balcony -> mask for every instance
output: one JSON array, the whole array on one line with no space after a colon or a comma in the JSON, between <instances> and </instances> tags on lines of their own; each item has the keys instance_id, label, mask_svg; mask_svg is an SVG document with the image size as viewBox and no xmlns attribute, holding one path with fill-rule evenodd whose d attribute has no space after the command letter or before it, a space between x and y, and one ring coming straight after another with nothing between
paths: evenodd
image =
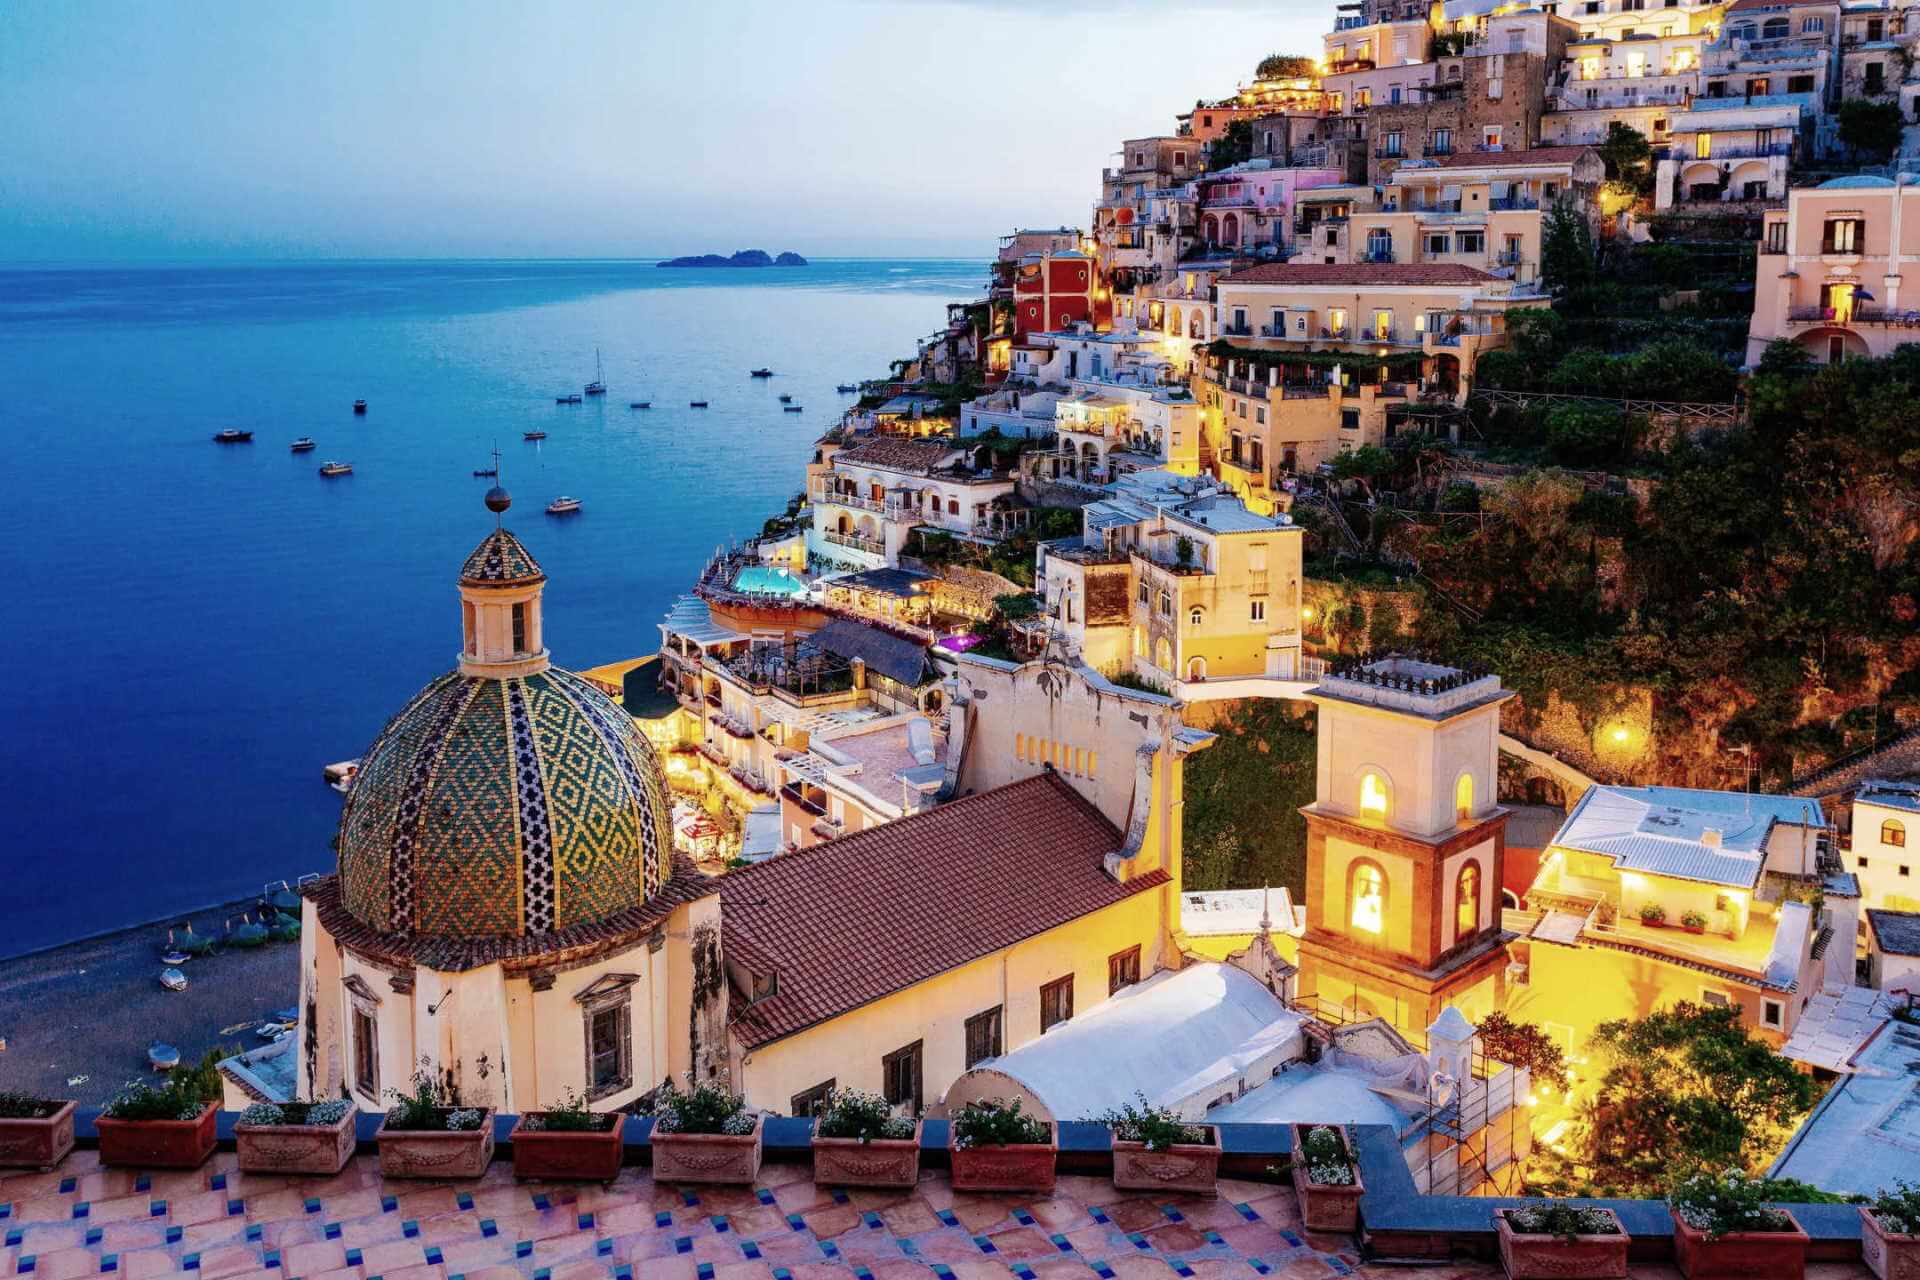
<instances>
[{"instance_id":1,"label":"balcony","mask_svg":"<svg viewBox=\"0 0 1920 1280\"><path fill-rule=\"evenodd\" d=\"M1330 63L1325 74L1334 75L1375 70L1376 62L1370 59L1346 59ZM1357 104L1352 108L1356 111L1365 110L1365 104Z\"/></svg>"},{"instance_id":2,"label":"balcony","mask_svg":"<svg viewBox=\"0 0 1920 1280\"><path fill-rule=\"evenodd\" d=\"M1407 158L1403 148L1396 146L1382 146L1374 149L1374 157L1378 159L1402 159Z\"/></svg>"},{"instance_id":3,"label":"balcony","mask_svg":"<svg viewBox=\"0 0 1920 1280\"><path fill-rule=\"evenodd\" d=\"M823 540L831 544L870 554L885 556L886 550L884 542L847 533L829 530L822 533Z\"/></svg>"},{"instance_id":4,"label":"balcony","mask_svg":"<svg viewBox=\"0 0 1920 1280\"><path fill-rule=\"evenodd\" d=\"M800 789L791 783L781 787L779 793L782 798L790 801L807 813L817 818L824 818L826 814L825 804L809 800Z\"/></svg>"},{"instance_id":5,"label":"balcony","mask_svg":"<svg viewBox=\"0 0 1920 1280\"><path fill-rule=\"evenodd\" d=\"M855 509L884 514L889 510L884 502L850 492L837 492L824 487L815 487L810 493L811 500L824 504L832 504Z\"/></svg>"},{"instance_id":6,"label":"balcony","mask_svg":"<svg viewBox=\"0 0 1920 1280\"><path fill-rule=\"evenodd\" d=\"M1709 162L1727 159L1740 159L1791 156L1793 148L1792 143L1775 143L1742 146L1712 146L1710 155L1697 155L1695 147L1678 145L1667 147L1664 158L1680 162L1697 161Z\"/></svg>"},{"instance_id":7,"label":"balcony","mask_svg":"<svg viewBox=\"0 0 1920 1280\"><path fill-rule=\"evenodd\" d=\"M1523 196L1496 197L1489 201L1488 208L1495 211L1538 211L1541 206L1537 198Z\"/></svg>"},{"instance_id":8,"label":"balcony","mask_svg":"<svg viewBox=\"0 0 1920 1280\"><path fill-rule=\"evenodd\" d=\"M1391 264L1396 260L1392 248L1370 248L1362 256L1360 260L1368 264Z\"/></svg>"},{"instance_id":9,"label":"balcony","mask_svg":"<svg viewBox=\"0 0 1920 1280\"><path fill-rule=\"evenodd\" d=\"M1223 326L1221 331L1224 337L1253 337L1253 328L1247 324L1234 325Z\"/></svg>"},{"instance_id":10,"label":"balcony","mask_svg":"<svg viewBox=\"0 0 1920 1280\"><path fill-rule=\"evenodd\" d=\"M1497 253L1494 258L1495 264L1501 266L1520 266L1523 261L1523 254L1517 250L1504 250Z\"/></svg>"},{"instance_id":11,"label":"balcony","mask_svg":"<svg viewBox=\"0 0 1920 1280\"><path fill-rule=\"evenodd\" d=\"M1456 200L1424 200L1418 203L1397 204L1393 203L1386 205L1384 211L1389 213L1402 212L1415 214L1438 213L1457 213L1461 211L1462 201Z\"/></svg>"}]
</instances>

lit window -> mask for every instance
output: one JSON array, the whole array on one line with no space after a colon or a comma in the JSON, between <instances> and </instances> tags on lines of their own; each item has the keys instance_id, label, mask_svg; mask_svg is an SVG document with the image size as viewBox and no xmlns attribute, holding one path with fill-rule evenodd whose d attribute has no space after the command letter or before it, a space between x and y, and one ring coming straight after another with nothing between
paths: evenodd
<instances>
[{"instance_id":1,"label":"lit window","mask_svg":"<svg viewBox=\"0 0 1920 1280\"><path fill-rule=\"evenodd\" d=\"M1456 884L1456 939L1464 938L1478 931L1479 917L1480 877L1479 865L1475 862L1469 861L1461 867Z\"/></svg>"},{"instance_id":2,"label":"lit window","mask_svg":"<svg viewBox=\"0 0 1920 1280\"><path fill-rule=\"evenodd\" d=\"M1363 814L1374 814L1384 818L1388 812L1388 794L1385 781L1378 773L1368 772L1361 779L1359 807Z\"/></svg>"},{"instance_id":3,"label":"lit window","mask_svg":"<svg viewBox=\"0 0 1920 1280\"><path fill-rule=\"evenodd\" d=\"M1881 834L1881 845L1891 847L1904 847L1905 843L1904 825L1897 820L1888 820L1882 823Z\"/></svg>"},{"instance_id":4,"label":"lit window","mask_svg":"<svg viewBox=\"0 0 1920 1280\"><path fill-rule=\"evenodd\" d=\"M1354 928L1376 934L1383 932L1386 885L1383 871L1377 864L1366 860L1354 862L1349 875L1350 922Z\"/></svg>"}]
</instances>

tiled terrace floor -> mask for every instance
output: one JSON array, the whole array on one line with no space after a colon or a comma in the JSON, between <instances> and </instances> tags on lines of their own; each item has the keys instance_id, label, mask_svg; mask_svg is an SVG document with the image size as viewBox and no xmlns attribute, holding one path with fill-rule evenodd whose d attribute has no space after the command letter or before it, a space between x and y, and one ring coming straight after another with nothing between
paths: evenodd
<instances>
[{"instance_id":1,"label":"tiled terrace floor","mask_svg":"<svg viewBox=\"0 0 1920 1280\"><path fill-rule=\"evenodd\" d=\"M0 1178L0 1275L62 1280L108 1275L123 1280L232 1280L739 1280L1160 1280L1164 1277L1311 1279L1350 1275L1407 1277L1407 1268L1362 1265L1351 1240L1302 1234L1292 1193L1286 1186L1222 1180L1219 1201L1127 1196L1101 1178L1063 1176L1052 1199L954 1193L942 1174L928 1173L911 1193L817 1189L806 1164L768 1164L754 1190L657 1186L644 1168L628 1168L613 1186L517 1183L502 1160L481 1180L446 1184L381 1181L374 1158L362 1155L332 1180L242 1175L231 1152L219 1152L199 1171L142 1173L101 1169L93 1152L80 1151L54 1172ZM1418 1269L1422 1280L1498 1277L1498 1267L1470 1263ZM1809 1268L1817 1280L1866 1275L1858 1266ZM1674 1277L1670 1267L1635 1268L1635 1277Z\"/></svg>"}]
</instances>

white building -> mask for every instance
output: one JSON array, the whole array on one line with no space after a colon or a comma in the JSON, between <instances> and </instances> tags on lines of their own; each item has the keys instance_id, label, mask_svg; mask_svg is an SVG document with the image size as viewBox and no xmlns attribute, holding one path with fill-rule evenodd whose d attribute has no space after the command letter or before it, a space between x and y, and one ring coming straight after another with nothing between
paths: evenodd
<instances>
[{"instance_id":1,"label":"white building","mask_svg":"<svg viewBox=\"0 0 1920 1280\"><path fill-rule=\"evenodd\" d=\"M1920 783L1873 780L1864 784L1854 798L1851 821L1851 849L1847 856L1847 869L1858 877L1864 906L1899 911L1920 911L1920 836Z\"/></svg>"},{"instance_id":2,"label":"white building","mask_svg":"<svg viewBox=\"0 0 1920 1280\"><path fill-rule=\"evenodd\" d=\"M881 437L837 451L808 482L812 521L806 540L809 557L859 568L895 566L912 530L924 526L964 537L990 537L1001 526L996 514L1014 499L1015 481L1008 473L975 467L973 451L947 440Z\"/></svg>"}]
</instances>

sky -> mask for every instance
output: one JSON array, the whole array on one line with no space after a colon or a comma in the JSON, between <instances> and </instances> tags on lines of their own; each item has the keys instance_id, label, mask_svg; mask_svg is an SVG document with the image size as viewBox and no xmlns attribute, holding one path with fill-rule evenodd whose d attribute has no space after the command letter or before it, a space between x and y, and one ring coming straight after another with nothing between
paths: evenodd
<instances>
[{"instance_id":1,"label":"sky","mask_svg":"<svg viewBox=\"0 0 1920 1280\"><path fill-rule=\"evenodd\" d=\"M501 0L122 0L0 0L0 260L441 257L640 257L753 248L828 256L981 256L1012 226L1086 225L1100 175L1125 138L1168 132L1197 98L1229 95L1268 52L1317 52L1332 0L1168 4L1149 0L974 0L970 3L842 0L506 3Z\"/></svg>"}]
</instances>

